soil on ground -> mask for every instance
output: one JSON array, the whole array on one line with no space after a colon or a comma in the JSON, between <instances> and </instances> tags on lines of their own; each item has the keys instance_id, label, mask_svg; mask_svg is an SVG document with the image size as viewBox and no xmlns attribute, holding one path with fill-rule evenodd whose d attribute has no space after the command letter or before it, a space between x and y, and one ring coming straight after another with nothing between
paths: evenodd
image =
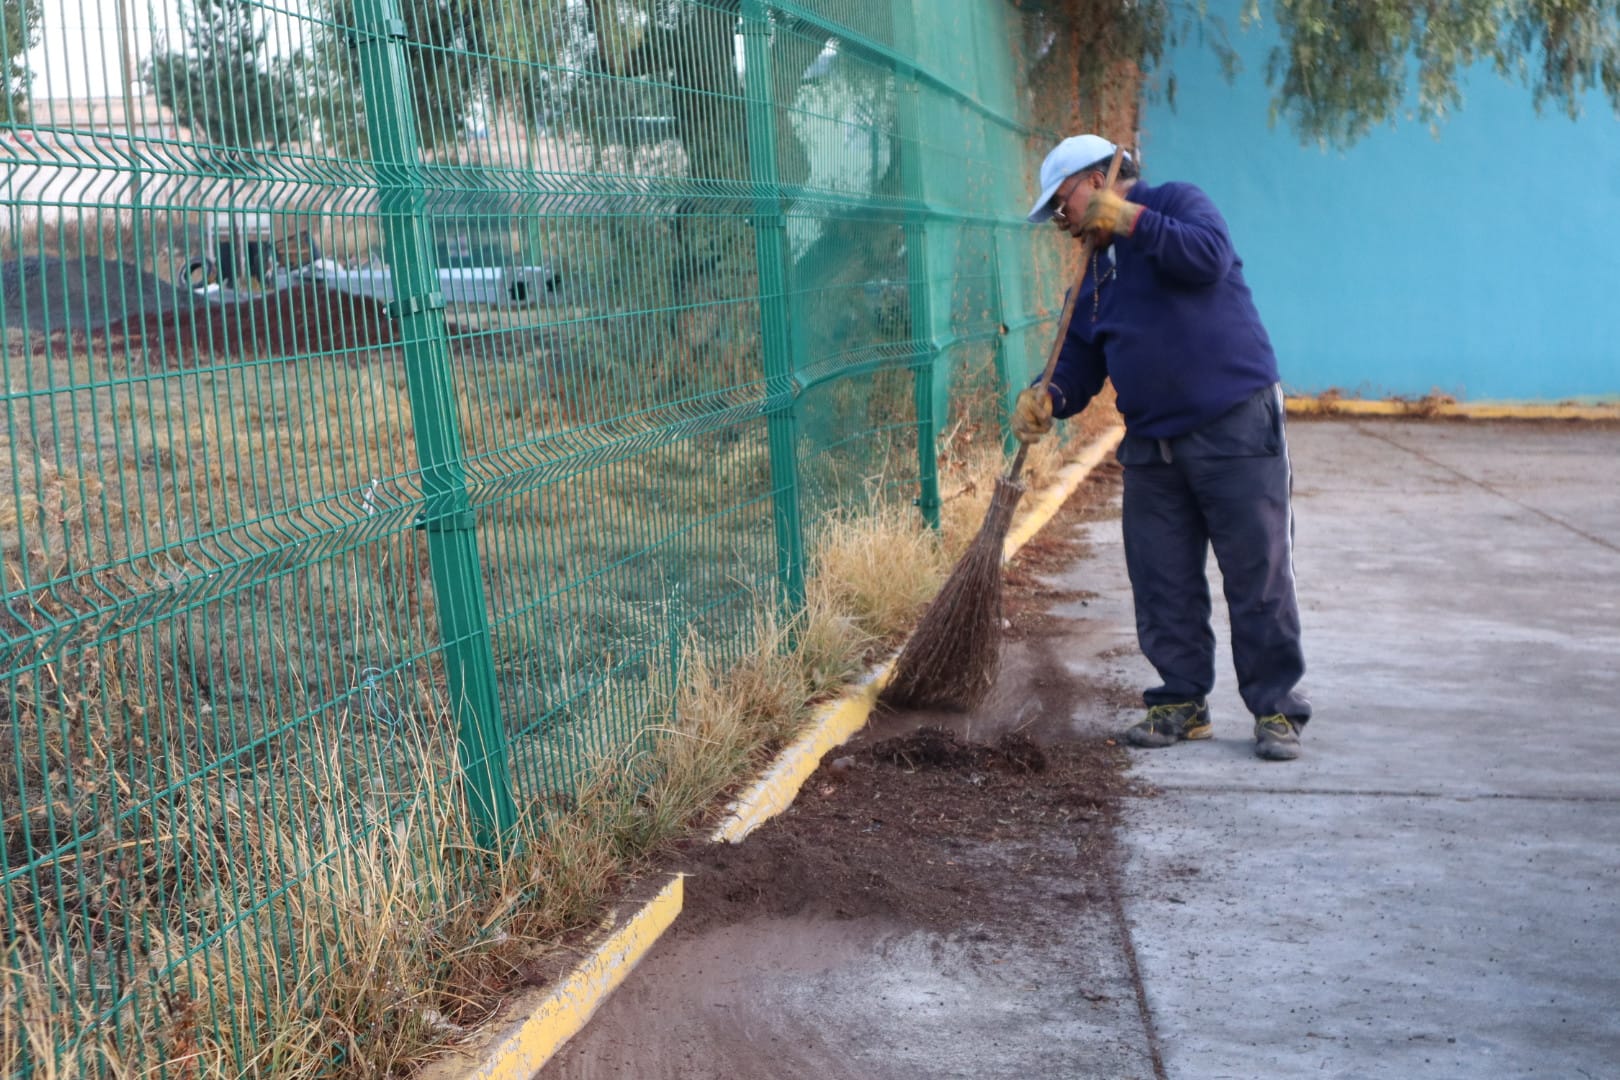
<instances>
[{"instance_id":1,"label":"soil on ground","mask_svg":"<svg viewBox=\"0 0 1620 1080\"><path fill-rule=\"evenodd\" d=\"M1076 622L1051 610L1085 603L1087 594L1054 587L1042 573L1085 557L1082 523L1110 515L1120 473L1113 463L1100 467L1008 569L1005 608L1007 643L1001 676L986 705L968 714L879 712L860 735L825 759L790 809L737 845L688 844L676 867L687 873L685 908L666 938L588 1027L543 1072L544 1077L717 1077L765 1067L771 1076L866 1077L1047 1075L1083 1038L1051 1040L1052 1024L1095 1023L1099 1032L1132 1027L1139 1005L1129 972L1103 970L1118 950L1116 815L1129 784L1124 753L1111 736L1118 711L1137 702L1134 690L1073 676L1055 650L1073 646ZM818 1041L835 1036L807 1017L839 998L845 1013L887 1015L894 1004L883 980L899 979L921 1002L997 994L1000 966L1032 956L1019 970L1047 971L1046 1002L1020 999L1016 1012L1049 1015L1047 1032L980 1061L971 1054L1000 1036L994 1027L975 1037L972 1017L950 1018L946 1043L911 1065L903 1046L882 1050L884 1030L846 1037L827 1047ZM1104 1075L1152 1075L1122 1043ZM896 941L932 941L925 963ZM783 1005L793 984L812 997ZM901 1041L927 1043L929 1037L913 1030Z\"/></svg>"},{"instance_id":2,"label":"soil on ground","mask_svg":"<svg viewBox=\"0 0 1620 1080\"><path fill-rule=\"evenodd\" d=\"M995 920L1009 882L966 874L957 853L970 844L1028 840L1058 828L1076 838L1090 854L1088 877L1111 858L1113 814L1125 785L1123 752L1106 733L1076 734L1072 720L1076 704L1102 697L1110 707L1135 696L1120 686L1079 685L1047 651L1065 623L1049 611L1054 602L1084 600L1084 595L1047 584L1041 574L1086 555L1074 525L1108 515L1108 500L1120 482L1117 464L1097 469L1049 526L1022 549L1007 571L1004 599L1007 644L1023 643L1027 657L1009 659L987 703L971 714L880 711L856 739L828 756L786 813L763 826L741 845L690 844L678 867L691 875L676 933L699 934L719 923L760 916L815 914L843 918L881 916L936 931Z\"/></svg>"}]
</instances>

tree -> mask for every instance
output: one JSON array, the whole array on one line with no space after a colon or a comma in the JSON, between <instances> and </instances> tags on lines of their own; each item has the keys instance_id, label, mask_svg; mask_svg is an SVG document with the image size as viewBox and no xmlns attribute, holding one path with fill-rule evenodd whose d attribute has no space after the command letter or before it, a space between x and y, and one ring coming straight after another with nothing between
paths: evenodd
<instances>
[{"instance_id":1,"label":"tree","mask_svg":"<svg viewBox=\"0 0 1620 1080\"><path fill-rule=\"evenodd\" d=\"M1265 67L1274 118L1282 118L1304 142L1347 147L1373 128L1402 118L1415 95L1414 119L1435 127L1463 103L1459 78L1473 65L1486 61L1504 78L1520 81L1529 89L1538 108L1553 107L1575 117L1589 92L1600 89L1620 113L1620 0L1245 0L1240 21L1246 25L1272 19L1281 37ZM1064 21L1079 36L1078 60L1082 85L1095 91L1097 74L1111 71L1108 61L1125 60L1148 72L1161 62L1167 46L1195 34L1216 50L1230 78L1238 68L1223 21L1209 13L1204 1L1146 0L1122 5L1113 0L1024 0L1037 15ZM1165 84L1173 101L1175 77L1169 73Z\"/></svg>"},{"instance_id":2,"label":"tree","mask_svg":"<svg viewBox=\"0 0 1620 1080\"><path fill-rule=\"evenodd\" d=\"M18 123L27 120L31 80L29 71L23 61L24 54L37 42L40 13L39 0L0 0L0 45L3 45L5 58L4 88L7 110L6 123Z\"/></svg>"},{"instance_id":3,"label":"tree","mask_svg":"<svg viewBox=\"0 0 1620 1080\"><path fill-rule=\"evenodd\" d=\"M273 57L266 48L266 33L256 18L253 0L185 0L179 13L182 48L170 51L170 42L161 38L145 73L159 104L173 112L177 123L207 141L224 161L250 157L256 149L279 146L297 139L303 127L304 105L297 71L302 59L297 55Z\"/></svg>"},{"instance_id":4,"label":"tree","mask_svg":"<svg viewBox=\"0 0 1620 1080\"><path fill-rule=\"evenodd\" d=\"M453 147L465 138L467 124L490 97L490 22L509 0L399 0L409 51L411 97L420 140L429 150ZM357 0L314 0L312 5L325 29L315 47L323 77L320 111L323 137L349 153L366 154L364 100L359 67L350 36L358 26ZM530 0L531 5L542 7L562 0Z\"/></svg>"}]
</instances>

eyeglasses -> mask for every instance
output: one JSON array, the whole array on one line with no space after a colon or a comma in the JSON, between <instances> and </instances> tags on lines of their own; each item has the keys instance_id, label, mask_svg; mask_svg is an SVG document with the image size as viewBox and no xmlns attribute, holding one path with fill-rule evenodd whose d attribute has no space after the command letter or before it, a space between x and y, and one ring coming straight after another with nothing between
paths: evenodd
<instances>
[{"instance_id":1,"label":"eyeglasses","mask_svg":"<svg viewBox=\"0 0 1620 1080\"><path fill-rule=\"evenodd\" d=\"M1067 229L1069 223L1066 211L1066 200L1061 196L1055 195L1049 204L1051 208L1051 219L1055 225Z\"/></svg>"}]
</instances>

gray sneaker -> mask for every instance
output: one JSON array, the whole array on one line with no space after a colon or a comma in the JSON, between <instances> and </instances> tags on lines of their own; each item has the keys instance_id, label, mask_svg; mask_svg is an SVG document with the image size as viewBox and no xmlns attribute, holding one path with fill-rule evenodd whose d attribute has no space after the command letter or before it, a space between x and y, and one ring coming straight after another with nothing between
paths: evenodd
<instances>
[{"instance_id":1,"label":"gray sneaker","mask_svg":"<svg viewBox=\"0 0 1620 1080\"><path fill-rule=\"evenodd\" d=\"M1200 701L1156 705L1149 709L1145 718L1123 732L1127 742L1137 747L1158 748L1170 746L1180 741L1209 739L1213 734L1207 703Z\"/></svg>"},{"instance_id":2,"label":"gray sneaker","mask_svg":"<svg viewBox=\"0 0 1620 1080\"><path fill-rule=\"evenodd\" d=\"M1261 759L1277 761L1297 759L1301 754L1300 729L1288 718L1281 713L1257 718L1255 723L1256 755Z\"/></svg>"}]
</instances>

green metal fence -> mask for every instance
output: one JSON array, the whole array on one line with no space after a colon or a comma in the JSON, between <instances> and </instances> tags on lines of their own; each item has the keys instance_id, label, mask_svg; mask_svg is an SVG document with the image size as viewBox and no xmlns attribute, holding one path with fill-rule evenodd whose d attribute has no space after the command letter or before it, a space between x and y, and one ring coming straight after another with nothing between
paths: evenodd
<instances>
[{"instance_id":1,"label":"green metal fence","mask_svg":"<svg viewBox=\"0 0 1620 1080\"><path fill-rule=\"evenodd\" d=\"M303 887L345 869L424 784L455 783L486 840L560 790L588 757L636 736L657 680L693 633L726 656L746 653L759 604L803 602L807 528L879 483L938 520L937 438L964 396L1011 393L1042 360L1061 270L1021 220L1042 135L1031 131L1027 45L1042 28L1002 0L175 0L70 0L57 11L10 1L0 8L0 41L40 39L0 127L0 327L6 346L0 489L0 658L7 715L0 731L0 891L8 1065L55 1059L85 1072L197 1074L185 1053L199 1027L232 1034L229 1073L273 1074L253 1050L266 1026L300 1015L311 964L341 964Z\"/></svg>"}]
</instances>

